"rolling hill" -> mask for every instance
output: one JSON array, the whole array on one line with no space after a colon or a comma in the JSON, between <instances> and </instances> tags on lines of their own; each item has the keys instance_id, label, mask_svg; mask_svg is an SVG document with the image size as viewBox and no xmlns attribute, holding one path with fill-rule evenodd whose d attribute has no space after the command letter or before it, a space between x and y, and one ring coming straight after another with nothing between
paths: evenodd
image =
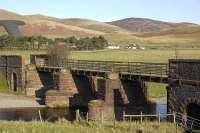
<instances>
[{"instance_id":1,"label":"rolling hill","mask_svg":"<svg viewBox=\"0 0 200 133\"><path fill-rule=\"evenodd\" d=\"M159 21L150 19L142 18L126 18L128 19L124 19L111 22L108 22L108 24L111 24L122 28L128 30L128 31L137 33L150 32L160 31L162 30L171 29L179 27L184 27L193 26L197 24L187 23L174 23Z\"/></svg>"},{"instance_id":2,"label":"rolling hill","mask_svg":"<svg viewBox=\"0 0 200 133\"><path fill-rule=\"evenodd\" d=\"M120 27L105 23L96 21L95 20L83 19L74 18L70 19L65 19L61 20L61 22L67 25L72 25L77 26L83 28L94 30L95 30L107 33L122 33L126 32L124 33L128 32L127 30L120 28Z\"/></svg>"},{"instance_id":3,"label":"rolling hill","mask_svg":"<svg viewBox=\"0 0 200 133\"><path fill-rule=\"evenodd\" d=\"M136 43L141 44L147 46L168 46L185 45L189 46L192 45L196 45L200 46L200 40L199 42L200 32L200 26L195 24L189 23L176 23L164 22L155 20L140 18L130 18L106 23L93 20L76 18L64 19L57 18L38 14L34 15L22 15L0 9L0 19L8 19L21 20L25 21L26 25L21 27L21 31L27 36L36 35L41 35L52 38L59 37L64 37L75 36L79 38L82 37L89 37L102 35L111 43L122 43L120 44L129 43ZM6 34L4 28L0 27L0 35Z\"/></svg>"}]
</instances>

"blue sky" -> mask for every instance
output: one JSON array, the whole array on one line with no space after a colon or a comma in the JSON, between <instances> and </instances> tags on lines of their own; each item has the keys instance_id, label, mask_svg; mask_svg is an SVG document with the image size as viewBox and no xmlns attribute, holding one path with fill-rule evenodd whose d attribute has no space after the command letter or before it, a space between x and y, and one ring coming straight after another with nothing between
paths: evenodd
<instances>
[{"instance_id":1,"label":"blue sky","mask_svg":"<svg viewBox=\"0 0 200 133\"><path fill-rule=\"evenodd\" d=\"M63 18L85 18L92 19L100 21L110 21L125 18L132 17L149 18L161 20L165 21L178 22L189 22L200 23L200 0L0 0L0 8L16 12L22 14L41 14Z\"/></svg>"}]
</instances>

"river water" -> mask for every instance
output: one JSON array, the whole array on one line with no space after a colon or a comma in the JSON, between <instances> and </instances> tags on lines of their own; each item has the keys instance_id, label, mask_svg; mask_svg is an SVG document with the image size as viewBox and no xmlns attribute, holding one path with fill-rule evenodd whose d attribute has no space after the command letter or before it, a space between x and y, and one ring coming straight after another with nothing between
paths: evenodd
<instances>
[{"instance_id":1,"label":"river water","mask_svg":"<svg viewBox=\"0 0 200 133\"><path fill-rule=\"evenodd\" d=\"M38 114L41 114L41 118L44 120L50 121L54 121L61 118L68 119L70 119L74 117L75 110L74 109L62 108L57 109L43 108L9 108L5 109L0 109L0 120L16 121L19 120L29 121L34 120L40 120L40 115ZM144 109L146 110L145 113L148 114L157 113L161 113L166 114L167 110L166 98L162 98L157 101L156 104L153 105L148 105L148 108L150 107L151 109ZM136 110L136 113L139 113L139 111L137 112Z\"/></svg>"}]
</instances>

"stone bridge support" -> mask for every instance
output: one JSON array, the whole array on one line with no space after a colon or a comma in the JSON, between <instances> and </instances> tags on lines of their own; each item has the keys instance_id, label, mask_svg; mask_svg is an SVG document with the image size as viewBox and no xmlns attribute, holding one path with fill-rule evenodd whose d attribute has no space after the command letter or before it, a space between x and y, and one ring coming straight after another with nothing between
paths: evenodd
<instances>
[{"instance_id":1,"label":"stone bridge support","mask_svg":"<svg viewBox=\"0 0 200 133\"><path fill-rule=\"evenodd\" d=\"M117 119L121 119L122 117L123 111L125 111L126 107L130 107L140 105L146 104L147 102L147 89L143 81L135 81L123 80L119 78L119 74L117 73L109 73L105 79L100 79L97 86L99 86L97 94L97 100L94 100L90 101L89 108L89 114L92 118L90 119L100 119L101 114L98 113L103 113L103 117L106 119L113 119L114 114Z\"/></svg>"},{"instance_id":2,"label":"stone bridge support","mask_svg":"<svg viewBox=\"0 0 200 133\"><path fill-rule=\"evenodd\" d=\"M0 56L0 72L7 80L11 89L16 92L24 91L25 81L25 70L24 59L20 56Z\"/></svg>"},{"instance_id":3,"label":"stone bridge support","mask_svg":"<svg viewBox=\"0 0 200 133\"><path fill-rule=\"evenodd\" d=\"M172 114L173 111L182 113L191 116L195 118L200 119L200 70L200 61L198 60L170 60L169 63L170 70L169 75L169 84L167 88L167 96L168 112Z\"/></svg>"},{"instance_id":4,"label":"stone bridge support","mask_svg":"<svg viewBox=\"0 0 200 133\"><path fill-rule=\"evenodd\" d=\"M182 113L187 115L194 115L192 114L188 114L188 111L191 112L189 106L191 104L197 104L195 105L199 106L197 109L196 107L197 112L196 111L193 113L198 113L199 115L194 116L193 117L200 119L200 115L199 112L200 112L200 87L198 86L185 85L181 85L179 86L170 86L167 88L168 96L168 112L173 112L173 111Z\"/></svg>"},{"instance_id":5,"label":"stone bridge support","mask_svg":"<svg viewBox=\"0 0 200 133\"><path fill-rule=\"evenodd\" d=\"M49 107L62 107L69 106L69 99L73 97L77 92L77 89L74 83L74 81L70 72L64 69L60 72L56 73L53 74L54 84L54 88L51 89L46 92L45 100L45 104Z\"/></svg>"}]
</instances>

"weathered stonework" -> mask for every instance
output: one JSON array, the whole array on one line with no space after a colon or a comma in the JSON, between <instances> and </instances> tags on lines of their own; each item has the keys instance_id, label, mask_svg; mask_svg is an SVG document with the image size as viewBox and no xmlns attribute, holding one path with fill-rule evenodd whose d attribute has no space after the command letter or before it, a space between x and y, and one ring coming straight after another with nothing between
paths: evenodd
<instances>
[{"instance_id":1,"label":"weathered stonework","mask_svg":"<svg viewBox=\"0 0 200 133\"><path fill-rule=\"evenodd\" d=\"M187 106L190 104L194 103L198 105L200 105L200 87L196 86L186 85L180 85L182 86L178 86L170 87L167 89L169 94L168 99L168 104L169 112L174 112L172 111L180 112L186 114L187 114Z\"/></svg>"},{"instance_id":2,"label":"weathered stonework","mask_svg":"<svg viewBox=\"0 0 200 133\"><path fill-rule=\"evenodd\" d=\"M169 85L167 88L167 92L168 112L170 113L174 111L186 114L188 114L188 111L192 112L193 110L188 107L190 104L194 104L198 106L200 106L200 83L200 60L170 60L169 63ZM194 110L199 110L200 112L200 108L196 107L195 106L196 109Z\"/></svg>"},{"instance_id":3,"label":"weathered stonework","mask_svg":"<svg viewBox=\"0 0 200 133\"><path fill-rule=\"evenodd\" d=\"M77 91L76 87L74 83L74 81L70 72L66 70L64 70L62 71L54 74L54 89L52 90L48 90L45 95L45 104L49 107L58 107L63 106L61 107L68 106L69 106L69 102L70 98L74 96L75 93L77 93Z\"/></svg>"},{"instance_id":4,"label":"weathered stonework","mask_svg":"<svg viewBox=\"0 0 200 133\"><path fill-rule=\"evenodd\" d=\"M25 81L25 69L24 58L23 60L22 56L0 56L0 73L4 75L8 81L11 89L13 89L15 91L24 91Z\"/></svg>"},{"instance_id":5,"label":"weathered stonework","mask_svg":"<svg viewBox=\"0 0 200 133\"><path fill-rule=\"evenodd\" d=\"M54 87L53 80L53 74L49 72L39 72L36 70L26 70L26 87L25 85L26 91L26 95L29 96L35 97L33 96L39 97L43 99L45 96L45 92L48 90L53 88Z\"/></svg>"},{"instance_id":6,"label":"weathered stonework","mask_svg":"<svg viewBox=\"0 0 200 133\"><path fill-rule=\"evenodd\" d=\"M50 90L46 92L45 103L47 106L52 108L59 107L67 107L69 104L69 98L70 98L68 94L66 93L68 92L65 92L57 90Z\"/></svg>"}]
</instances>

